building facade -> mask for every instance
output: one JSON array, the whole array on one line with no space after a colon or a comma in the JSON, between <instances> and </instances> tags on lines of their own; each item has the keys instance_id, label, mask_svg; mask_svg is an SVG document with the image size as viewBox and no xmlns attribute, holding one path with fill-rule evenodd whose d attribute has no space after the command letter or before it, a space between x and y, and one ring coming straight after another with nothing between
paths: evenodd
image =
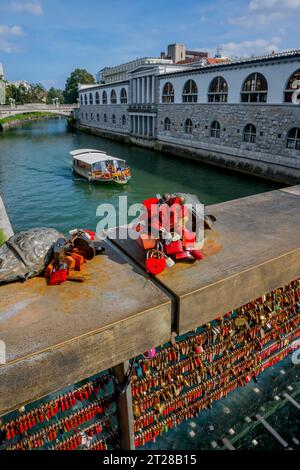
<instances>
[{"instance_id":1,"label":"building facade","mask_svg":"<svg viewBox=\"0 0 300 470\"><path fill-rule=\"evenodd\" d=\"M112 138L125 134L131 142L167 152L233 169L292 183L300 181L300 104L300 54L299 50L240 61L193 67L179 64L145 65L138 67L130 73L127 81L95 86L80 89L80 109L78 117L78 126L87 129L110 130ZM89 96L97 93L107 92L107 101L94 98L90 100ZM124 96L122 89L127 90L126 103ZM99 114L99 120L94 118Z\"/></svg>"},{"instance_id":2,"label":"building facade","mask_svg":"<svg viewBox=\"0 0 300 470\"><path fill-rule=\"evenodd\" d=\"M4 71L3 66L0 62L0 105L4 105L6 101L5 86L4 75Z\"/></svg>"}]
</instances>

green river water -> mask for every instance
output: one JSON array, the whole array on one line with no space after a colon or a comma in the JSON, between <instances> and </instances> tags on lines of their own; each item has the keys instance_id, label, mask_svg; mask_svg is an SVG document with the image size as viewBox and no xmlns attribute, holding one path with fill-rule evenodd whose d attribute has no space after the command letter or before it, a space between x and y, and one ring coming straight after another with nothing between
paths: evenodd
<instances>
[{"instance_id":1,"label":"green river water","mask_svg":"<svg viewBox=\"0 0 300 470\"><path fill-rule=\"evenodd\" d=\"M0 192L3 196L13 226L16 231L38 226L54 227L64 232L76 227L95 229L97 224L96 209L100 203L111 203L117 208L120 195L128 195L128 204L141 202L144 198L151 197L158 193L177 191L196 193L204 204L212 204L276 189L282 185L253 177L223 170L136 147L118 143L82 133L67 132L66 119L53 119L23 125L0 134ZM108 186L91 184L72 174L70 151L77 148L92 148L104 150L110 154L127 160L132 169L133 176L131 182L125 187Z\"/></svg>"}]
</instances>

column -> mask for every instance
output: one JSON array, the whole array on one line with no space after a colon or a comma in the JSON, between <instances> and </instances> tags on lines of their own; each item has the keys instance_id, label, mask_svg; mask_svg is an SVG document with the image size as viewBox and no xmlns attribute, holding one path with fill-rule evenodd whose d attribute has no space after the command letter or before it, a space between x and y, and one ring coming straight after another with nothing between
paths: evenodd
<instances>
[{"instance_id":1,"label":"column","mask_svg":"<svg viewBox=\"0 0 300 470\"><path fill-rule=\"evenodd\" d=\"M143 116L139 116L140 126L140 131L139 133L142 137L143 133Z\"/></svg>"},{"instance_id":2,"label":"column","mask_svg":"<svg viewBox=\"0 0 300 470\"><path fill-rule=\"evenodd\" d=\"M152 94L153 82L153 78L151 75L149 78L149 101L152 105L153 100L152 102Z\"/></svg>"},{"instance_id":3,"label":"column","mask_svg":"<svg viewBox=\"0 0 300 470\"><path fill-rule=\"evenodd\" d=\"M135 79L135 103L134 101L135 105L138 101L138 81L139 80Z\"/></svg>"},{"instance_id":4,"label":"column","mask_svg":"<svg viewBox=\"0 0 300 470\"><path fill-rule=\"evenodd\" d=\"M155 76L152 76L152 103L155 103L155 95L156 81Z\"/></svg>"},{"instance_id":5,"label":"column","mask_svg":"<svg viewBox=\"0 0 300 470\"><path fill-rule=\"evenodd\" d=\"M141 105L142 101L142 80L143 79L139 78L139 102Z\"/></svg>"},{"instance_id":6,"label":"column","mask_svg":"<svg viewBox=\"0 0 300 470\"><path fill-rule=\"evenodd\" d=\"M143 105L144 101L144 77L142 77L141 80L141 102Z\"/></svg>"},{"instance_id":7,"label":"column","mask_svg":"<svg viewBox=\"0 0 300 470\"><path fill-rule=\"evenodd\" d=\"M135 126L135 133L137 136L138 132L138 116L136 115L134 116Z\"/></svg>"},{"instance_id":8,"label":"column","mask_svg":"<svg viewBox=\"0 0 300 470\"><path fill-rule=\"evenodd\" d=\"M146 82L147 96L146 103L151 103L150 92L150 77L148 77L146 78Z\"/></svg>"},{"instance_id":9,"label":"column","mask_svg":"<svg viewBox=\"0 0 300 470\"><path fill-rule=\"evenodd\" d=\"M130 132L131 134L134 133L134 116L130 116Z\"/></svg>"},{"instance_id":10,"label":"column","mask_svg":"<svg viewBox=\"0 0 300 470\"><path fill-rule=\"evenodd\" d=\"M135 79L133 79L132 82L132 103L135 103Z\"/></svg>"},{"instance_id":11,"label":"column","mask_svg":"<svg viewBox=\"0 0 300 470\"><path fill-rule=\"evenodd\" d=\"M153 118L151 115L149 118L149 136L152 137L153 135Z\"/></svg>"}]
</instances>

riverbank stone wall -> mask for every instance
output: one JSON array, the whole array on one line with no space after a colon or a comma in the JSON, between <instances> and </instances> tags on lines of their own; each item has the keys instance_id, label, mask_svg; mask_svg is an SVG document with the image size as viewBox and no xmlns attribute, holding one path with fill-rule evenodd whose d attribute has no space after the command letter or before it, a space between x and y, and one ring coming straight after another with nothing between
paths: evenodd
<instances>
[{"instance_id":1,"label":"riverbank stone wall","mask_svg":"<svg viewBox=\"0 0 300 470\"><path fill-rule=\"evenodd\" d=\"M128 113L128 105L124 104L125 105L104 105L93 105L81 106L81 107L77 114L79 123L84 126L88 126L97 129L119 133L124 134L128 134L130 131L130 121Z\"/></svg>"}]
</instances>

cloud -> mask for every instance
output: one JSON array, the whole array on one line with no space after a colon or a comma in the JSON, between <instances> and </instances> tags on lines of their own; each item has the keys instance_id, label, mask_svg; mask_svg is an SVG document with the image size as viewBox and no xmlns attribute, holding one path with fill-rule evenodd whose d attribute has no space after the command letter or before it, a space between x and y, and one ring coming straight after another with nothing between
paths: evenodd
<instances>
[{"instance_id":1,"label":"cloud","mask_svg":"<svg viewBox=\"0 0 300 470\"><path fill-rule=\"evenodd\" d=\"M14 26L0 25L0 51L7 53L12 53L17 51L18 49L17 45L15 43L16 38L17 38L24 35L22 28L18 26Z\"/></svg>"},{"instance_id":2,"label":"cloud","mask_svg":"<svg viewBox=\"0 0 300 470\"><path fill-rule=\"evenodd\" d=\"M300 0L251 0L249 6L249 10L251 11L264 10L268 11L269 10L277 9L290 10L294 10L300 8Z\"/></svg>"},{"instance_id":3,"label":"cloud","mask_svg":"<svg viewBox=\"0 0 300 470\"><path fill-rule=\"evenodd\" d=\"M247 15L239 17L229 19L228 22L229 24L234 25L245 27L251 27L259 25L260 26L266 26L284 20L286 16L286 14L279 12L276 12L269 14Z\"/></svg>"},{"instance_id":4,"label":"cloud","mask_svg":"<svg viewBox=\"0 0 300 470\"><path fill-rule=\"evenodd\" d=\"M8 9L14 12L23 12L31 14L36 16L40 16L43 14L43 10L42 6L38 0L33 0L31 1L13 1L8 7Z\"/></svg>"},{"instance_id":5,"label":"cloud","mask_svg":"<svg viewBox=\"0 0 300 470\"><path fill-rule=\"evenodd\" d=\"M251 41L244 41L239 43L233 42L229 42L225 44L222 44L224 55L229 56L248 57L254 55L267 54L278 51L281 38L275 37L269 40L259 39Z\"/></svg>"},{"instance_id":6,"label":"cloud","mask_svg":"<svg viewBox=\"0 0 300 470\"><path fill-rule=\"evenodd\" d=\"M239 17L229 18L226 22L230 24L243 27L248 27L259 26L263 27L277 23L281 23L288 18L300 14L300 0L251 0L248 6L247 14Z\"/></svg>"}]
</instances>

